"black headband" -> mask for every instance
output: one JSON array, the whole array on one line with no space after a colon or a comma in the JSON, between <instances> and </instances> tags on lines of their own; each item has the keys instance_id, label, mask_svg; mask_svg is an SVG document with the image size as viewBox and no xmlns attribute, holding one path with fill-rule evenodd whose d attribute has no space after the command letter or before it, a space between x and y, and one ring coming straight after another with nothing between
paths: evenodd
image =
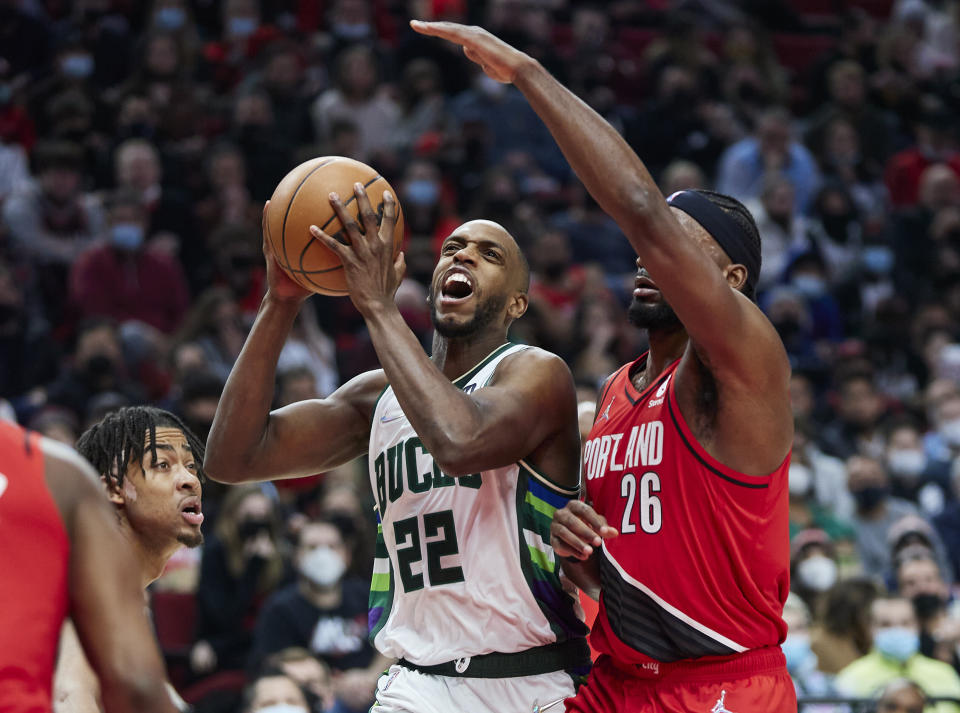
<instances>
[{"instance_id":1,"label":"black headband","mask_svg":"<svg viewBox=\"0 0 960 713\"><path fill-rule=\"evenodd\" d=\"M761 256L759 250L752 241L748 239L740 225L723 210L700 193L689 189L672 194L667 200L668 205L675 207L687 214L705 229L724 251L733 263L745 266L747 270L746 283L751 290L755 287L761 267Z\"/></svg>"}]
</instances>

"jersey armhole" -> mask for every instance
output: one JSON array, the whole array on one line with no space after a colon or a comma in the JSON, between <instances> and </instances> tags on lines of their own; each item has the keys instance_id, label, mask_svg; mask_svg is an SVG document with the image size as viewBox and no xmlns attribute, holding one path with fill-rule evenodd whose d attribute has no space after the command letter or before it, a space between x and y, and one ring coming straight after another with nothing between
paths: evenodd
<instances>
[{"instance_id":1,"label":"jersey armhole","mask_svg":"<svg viewBox=\"0 0 960 713\"><path fill-rule=\"evenodd\" d=\"M543 486L547 488L554 493L568 499L578 499L581 485L578 481L577 486L572 488L558 484L548 476L544 474L522 459L517 462L523 468L536 480Z\"/></svg>"}]
</instances>

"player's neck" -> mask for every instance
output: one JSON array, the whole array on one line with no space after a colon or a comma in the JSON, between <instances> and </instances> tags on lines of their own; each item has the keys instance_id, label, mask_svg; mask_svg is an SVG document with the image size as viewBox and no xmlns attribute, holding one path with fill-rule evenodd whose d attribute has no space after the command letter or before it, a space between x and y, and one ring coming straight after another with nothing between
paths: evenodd
<instances>
[{"instance_id":1,"label":"player's neck","mask_svg":"<svg viewBox=\"0 0 960 713\"><path fill-rule=\"evenodd\" d=\"M120 527L123 534L132 547L139 567L139 576L141 585L144 589L161 576L168 560L182 545L176 542L162 546L148 542L133 529L125 517L120 517Z\"/></svg>"},{"instance_id":2,"label":"player's neck","mask_svg":"<svg viewBox=\"0 0 960 713\"><path fill-rule=\"evenodd\" d=\"M649 350L647 358L645 372L649 378L646 382L650 383L665 370L668 366L681 357L688 343L688 337L686 331L681 328L668 330L653 330L648 332Z\"/></svg>"},{"instance_id":3,"label":"player's neck","mask_svg":"<svg viewBox=\"0 0 960 713\"><path fill-rule=\"evenodd\" d=\"M460 377L468 372L500 346L507 342L507 335L500 331L493 333L487 333L459 338L447 338L435 333L433 344L432 359L434 363L451 381Z\"/></svg>"}]
</instances>

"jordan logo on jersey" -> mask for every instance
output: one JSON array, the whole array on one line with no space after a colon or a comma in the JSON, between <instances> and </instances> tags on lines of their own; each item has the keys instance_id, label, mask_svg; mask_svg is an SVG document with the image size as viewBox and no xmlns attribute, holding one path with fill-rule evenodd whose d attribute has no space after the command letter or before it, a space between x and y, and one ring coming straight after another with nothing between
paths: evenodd
<instances>
[{"instance_id":1,"label":"jordan logo on jersey","mask_svg":"<svg viewBox=\"0 0 960 713\"><path fill-rule=\"evenodd\" d=\"M723 691L722 689L720 697L714 706L709 713L735 713L725 707L724 701L726 693L724 689Z\"/></svg>"},{"instance_id":2,"label":"jordan logo on jersey","mask_svg":"<svg viewBox=\"0 0 960 713\"><path fill-rule=\"evenodd\" d=\"M612 406L614 402L616 397L614 396L608 404L608 405L603 414L603 418L607 420L609 420L609 413Z\"/></svg>"}]
</instances>

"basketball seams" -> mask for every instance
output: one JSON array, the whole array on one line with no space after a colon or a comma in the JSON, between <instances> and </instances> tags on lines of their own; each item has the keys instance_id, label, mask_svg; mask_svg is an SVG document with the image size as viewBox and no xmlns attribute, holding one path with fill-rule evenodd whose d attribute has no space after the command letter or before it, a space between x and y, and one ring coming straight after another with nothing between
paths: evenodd
<instances>
[{"instance_id":1,"label":"basketball seams","mask_svg":"<svg viewBox=\"0 0 960 713\"><path fill-rule=\"evenodd\" d=\"M328 268L308 271L304 268L304 262L306 255L315 242L314 240L309 240L304 245L299 257L299 269L289 268L293 271L300 275L313 285L328 292L333 292L330 288L319 284L309 276L320 274L325 274L343 269L343 265L341 264ZM381 180L385 180L381 175L377 174L374 178L363 184L364 190ZM335 211L320 229L325 231L332 221L339 219ZM344 208L348 208L350 204L356 200L355 192L343 205ZM297 195L294 194L289 205L293 204ZM346 290L341 294L348 294Z\"/></svg>"},{"instance_id":2,"label":"basketball seams","mask_svg":"<svg viewBox=\"0 0 960 713\"><path fill-rule=\"evenodd\" d=\"M296 197L299 191L307 180L317 171L323 167L337 160L335 157L322 162L312 169L300 181L287 204L281 227L281 253L286 263L286 268L292 271L292 266L287 256L285 248L285 231L287 220Z\"/></svg>"}]
</instances>

